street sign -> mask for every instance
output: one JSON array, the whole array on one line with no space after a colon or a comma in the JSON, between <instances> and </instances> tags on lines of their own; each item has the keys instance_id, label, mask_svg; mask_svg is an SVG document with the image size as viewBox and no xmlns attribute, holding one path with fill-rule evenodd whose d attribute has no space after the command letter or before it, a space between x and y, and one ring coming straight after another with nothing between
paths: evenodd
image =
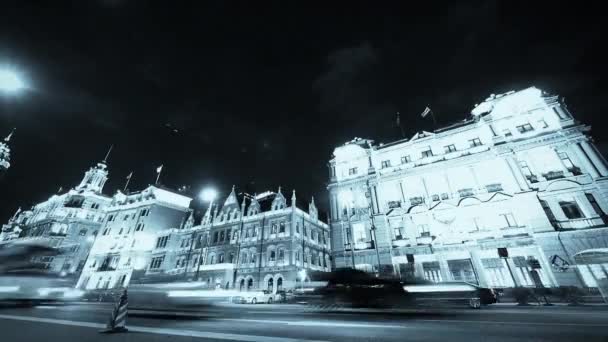
<instances>
[{"instance_id":1,"label":"street sign","mask_svg":"<svg viewBox=\"0 0 608 342\"><path fill-rule=\"evenodd\" d=\"M498 253L498 256L502 258L508 258L508 252L507 248L499 248L497 249Z\"/></svg>"}]
</instances>

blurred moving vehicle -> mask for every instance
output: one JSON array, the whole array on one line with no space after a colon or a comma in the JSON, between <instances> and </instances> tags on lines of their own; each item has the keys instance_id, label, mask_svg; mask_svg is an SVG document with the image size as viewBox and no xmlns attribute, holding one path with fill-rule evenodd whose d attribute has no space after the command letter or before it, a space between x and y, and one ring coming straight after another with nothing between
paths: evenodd
<instances>
[{"instance_id":1,"label":"blurred moving vehicle","mask_svg":"<svg viewBox=\"0 0 608 342\"><path fill-rule=\"evenodd\" d=\"M142 309L161 310L169 310L174 308L191 309L200 310L219 303L228 302L237 294L236 291L219 289L209 289L205 283L201 282L177 282L175 283L130 284L128 288L128 296L131 307Z\"/></svg>"},{"instance_id":2,"label":"blurred moving vehicle","mask_svg":"<svg viewBox=\"0 0 608 342\"><path fill-rule=\"evenodd\" d=\"M472 308L479 309L483 305L493 304L497 302L497 293L493 290L488 288L484 288L477 285L464 282L445 282L441 283L421 284L404 285L403 287L408 296L414 304L419 305L428 306L467 305Z\"/></svg>"},{"instance_id":3,"label":"blurred moving vehicle","mask_svg":"<svg viewBox=\"0 0 608 342\"><path fill-rule=\"evenodd\" d=\"M73 288L73 279L48 271L43 264L34 261L37 257L54 256L60 254L57 249L42 245L23 243L8 243L0 245L0 302L14 302L31 305L35 305L45 302L61 302L77 300L83 296L84 291Z\"/></svg>"},{"instance_id":4,"label":"blurred moving vehicle","mask_svg":"<svg viewBox=\"0 0 608 342\"><path fill-rule=\"evenodd\" d=\"M406 284L396 278L382 278L363 271L351 269L339 269L320 277L327 281L325 286L309 288L303 287L297 291L297 302L324 308L340 307L363 308L402 308L424 306L449 306L453 305L466 306L479 309L482 305L497 303L497 294L491 289L483 288L476 285L464 282L432 283L422 280L416 283Z\"/></svg>"}]
</instances>

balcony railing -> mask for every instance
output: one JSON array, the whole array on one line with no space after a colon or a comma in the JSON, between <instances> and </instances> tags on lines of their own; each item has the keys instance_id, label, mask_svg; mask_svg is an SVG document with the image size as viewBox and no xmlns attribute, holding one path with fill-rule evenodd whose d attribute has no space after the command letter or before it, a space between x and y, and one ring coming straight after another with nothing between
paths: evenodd
<instances>
[{"instance_id":1,"label":"balcony railing","mask_svg":"<svg viewBox=\"0 0 608 342\"><path fill-rule=\"evenodd\" d=\"M591 228L605 226L608 220L607 217L601 217L597 216L599 217L574 219L561 221L551 221L552 225L557 229L572 229Z\"/></svg>"}]
</instances>

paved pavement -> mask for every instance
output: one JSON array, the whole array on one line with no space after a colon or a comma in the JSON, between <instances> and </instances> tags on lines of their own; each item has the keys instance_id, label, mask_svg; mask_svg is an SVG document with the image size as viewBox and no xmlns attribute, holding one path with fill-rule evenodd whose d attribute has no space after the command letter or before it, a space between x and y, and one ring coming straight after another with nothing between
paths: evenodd
<instances>
[{"instance_id":1,"label":"paved pavement","mask_svg":"<svg viewBox=\"0 0 608 342\"><path fill-rule=\"evenodd\" d=\"M498 341L608 341L608 307L515 307L495 306L479 310L465 309L385 310L366 310L318 311L296 305L225 305L197 310L138 310L130 307L127 323L128 333L108 335L98 333L108 320L112 307L104 304L88 304L84 305L51 305L28 308L0 307L0 328L2 341L151 341L167 341L176 342L200 340L211 341L291 342L300 341L475 341L479 340Z\"/></svg>"}]
</instances>

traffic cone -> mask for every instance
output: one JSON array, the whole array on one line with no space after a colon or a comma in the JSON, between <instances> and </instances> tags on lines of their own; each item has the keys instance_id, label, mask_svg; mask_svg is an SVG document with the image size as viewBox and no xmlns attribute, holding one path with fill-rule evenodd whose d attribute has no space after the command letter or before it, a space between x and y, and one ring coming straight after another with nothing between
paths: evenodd
<instances>
[{"instance_id":1,"label":"traffic cone","mask_svg":"<svg viewBox=\"0 0 608 342\"><path fill-rule=\"evenodd\" d=\"M110 319L106 326L105 330L99 331L102 333L113 333L126 332L129 330L126 328L127 308L128 304L127 289L125 288L123 293L120 298L119 301L112 312Z\"/></svg>"}]
</instances>

